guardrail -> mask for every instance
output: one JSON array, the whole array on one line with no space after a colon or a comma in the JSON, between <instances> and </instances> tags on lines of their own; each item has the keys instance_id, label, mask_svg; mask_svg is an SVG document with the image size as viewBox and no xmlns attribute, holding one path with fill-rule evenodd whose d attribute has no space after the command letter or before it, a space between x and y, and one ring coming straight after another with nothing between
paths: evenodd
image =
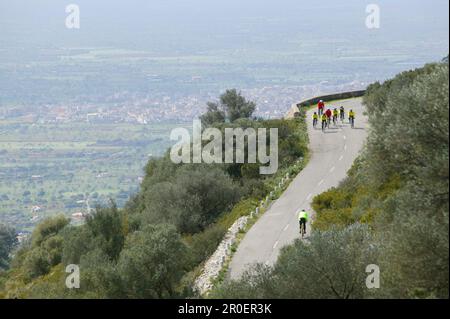
<instances>
[{"instance_id":1,"label":"guardrail","mask_svg":"<svg viewBox=\"0 0 450 319\"><path fill-rule=\"evenodd\" d=\"M312 105L316 105L321 99L325 102L335 100L351 98L363 96L367 90L357 90L355 91L351 91L336 93L328 94L314 97L306 99L292 105L289 111L286 113L285 118L291 118L296 117L300 115L300 107L308 107Z\"/></svg>"}]
</instances>

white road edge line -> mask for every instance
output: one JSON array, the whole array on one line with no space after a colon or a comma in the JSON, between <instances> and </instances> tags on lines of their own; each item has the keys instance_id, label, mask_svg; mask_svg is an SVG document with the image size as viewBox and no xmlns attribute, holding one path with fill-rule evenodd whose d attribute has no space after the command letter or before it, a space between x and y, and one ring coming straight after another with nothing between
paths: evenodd
<instances>
[{"instance_id":1,"label":"white road edge line","mask_svg":"<svg viewBox=\"0 0 450 319\"><path fill-rule=\"evenodd\" d=\"M311 192L307 197L306 199L309 200L312 196Z\"/></svg>"},{"instance_id":2,"label":"white road edge line","mask_svg":"<svg viewBox=\"0 0 450 319\"><path fill-rule=\"evenodd\" d=\"M341 155L339 159L340 162L343 158L343 155Z\"/></svg>"},{"instance_id":3,"label":"white road edge line","mask_svg":"<svg viewBox=\"0 0 450 319\"><path fill-rule=\"evenodd\" d=\"M279 242L277 240L273 246L273 249L275 249Z\"/></svg>"},{"instance_id":4,"label":"white road edge line","mask_svg":"<svg viewBox=\"0 0 450 319\"><path fill-rule=\"evenodd\" d=\"M346 140L346 136L344 135L343 134L343 139Z\"/></svg>"},{"instance_id":5,"label":"white road edge line","mask_svg":"<svg viewBox=\"0 0 450 319\"><path fill-rule=\"evenodd\" d=\"M329 172L331 173L332 172L335 170L335 166L333 166L330 170Z\"/></svg>"},{"instance_id":6,"label":"white road edge line","mask_svg":"<svg viewBox=\"0 0 450 319\"><path fill-rule=\"evenodd\" d=\"M344 148L344 150L347 150L347 145L345 143Z\"/></svg>"},{"instance_id":7,"label":"white road edge line","mask_svg":"<svg viewBox=\"0 0 450 319\"><path fill-rule=\"evenodd\" d=\"M285 231L289 228L290 224L287 224L283 230L284 231Z\"/></svg>"},{"instance_id":8,"label":"white road edge line","mask_svg":"<svg viewBox=\"0 0 450 319\"><path fill-rule=\"evenodd\" d=\"M323 179L317 184L320 185L325 181Z\"/></svg>"}]
</instances>

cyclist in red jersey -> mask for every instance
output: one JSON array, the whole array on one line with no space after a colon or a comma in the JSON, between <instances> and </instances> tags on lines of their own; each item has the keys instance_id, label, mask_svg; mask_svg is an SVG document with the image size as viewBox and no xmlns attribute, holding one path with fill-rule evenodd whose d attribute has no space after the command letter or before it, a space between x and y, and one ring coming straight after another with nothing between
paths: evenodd
<instances>
[{"instance_id":1,"label":"cyclist in red jersey","mask_svg":"<svg viewBox=\"0 0 450 319\"><path fill-rule=\"evenodd\" d=\"M327 122L329 128L330 126L332 116L332 112L331 109L327 109L325 112L325 114L327 117Z\"/></svg>"},{"instance_id":2,"label":"cyclist in red jersey","mask_svg":"<svg viewBox=\"0 0 450 319\"><path fill-rule=\"evenodd\" d=\"M320 100L318 103L318 114L319 116L323 114L323 112L325 105L323 101L324 100Z\"/></svg>"}]
</instances>

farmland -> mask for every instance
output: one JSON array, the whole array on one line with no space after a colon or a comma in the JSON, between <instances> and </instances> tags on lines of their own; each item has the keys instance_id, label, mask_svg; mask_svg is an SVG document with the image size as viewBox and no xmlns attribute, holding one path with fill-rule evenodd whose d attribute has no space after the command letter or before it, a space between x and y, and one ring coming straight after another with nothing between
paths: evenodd
<instances>
[{"instance_id":1,"label":"farmland","mask_svg":"<svg viewBox=\"0 0 450 319\"><path fill-rule=\"evenodd\" d=\"M123 123L117 124L68 123L64 124L30 124L17 121L0 121L0 221L13 224L23 231L29 230L37 222L46 216L62 213L70 215L76 212L85 213L88 209L113 199L121 206L138 188L142 174L142 169L150 156L157 156L170 145L169 134L171 128L180 125L170 124L153 124L143 125Z\"/></svg>"}]
</instances>

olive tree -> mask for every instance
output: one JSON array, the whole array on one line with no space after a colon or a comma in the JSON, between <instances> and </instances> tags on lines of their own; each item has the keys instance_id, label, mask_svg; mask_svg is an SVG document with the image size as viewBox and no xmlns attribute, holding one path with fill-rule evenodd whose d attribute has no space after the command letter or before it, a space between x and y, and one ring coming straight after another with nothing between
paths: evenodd
<instances>
[{"instance_id":1,"label":"olive tree","mask_svg":"<svg viewBox=\"0 0 450 319\"><path fill-rule=\"evenodd\" d=\"M201 120L204 125L211 125L215 123L222 123L228 120L232 122L242 118L250 118L255 110L256 106L254 102L246 100L240 92L239 93L236 89L226 90L226 92L220 96L220 102L209 102L207 105L207 112L200 117Z\"/></svg>"}]
</instances>

